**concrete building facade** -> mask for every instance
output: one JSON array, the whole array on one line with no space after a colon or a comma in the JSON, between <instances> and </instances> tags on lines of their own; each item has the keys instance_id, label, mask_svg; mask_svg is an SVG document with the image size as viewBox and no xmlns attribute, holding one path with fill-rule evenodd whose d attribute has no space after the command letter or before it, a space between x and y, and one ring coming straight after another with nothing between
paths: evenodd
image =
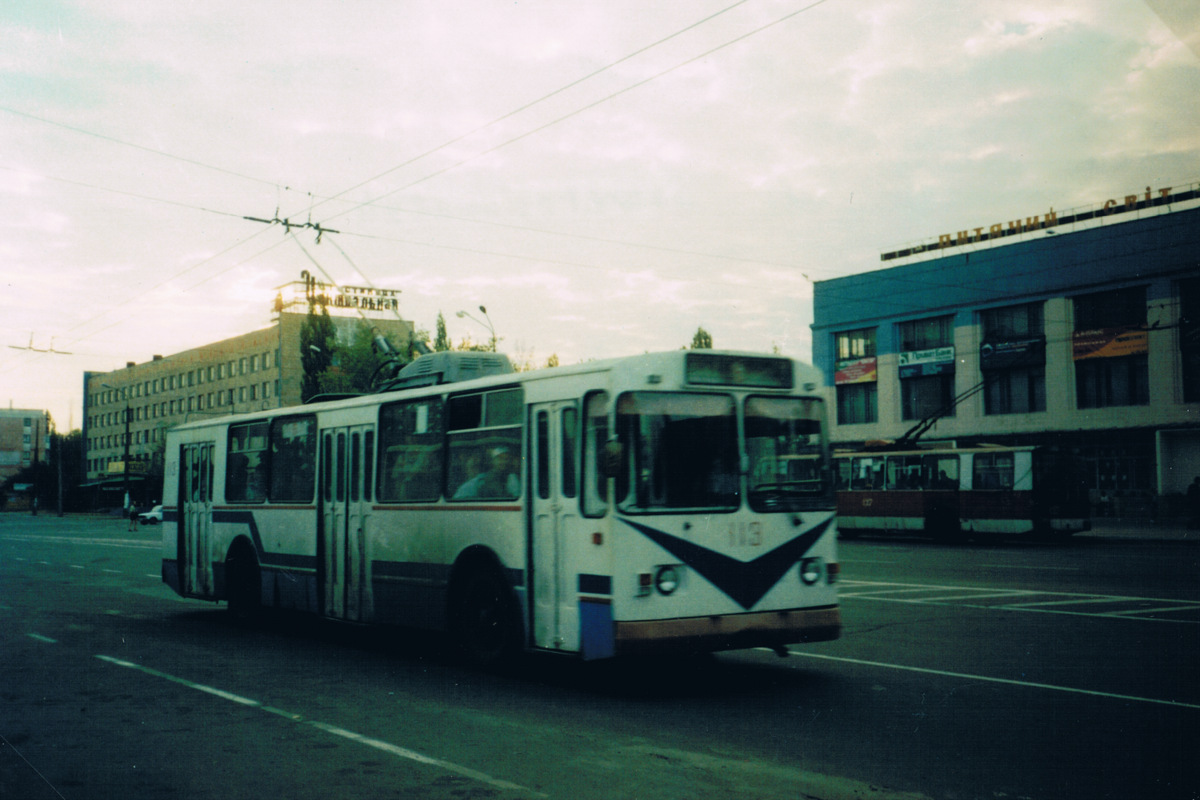
<instances>
[{"instance_id":1,"label":"concrete building facade","mask_svg":"<svg viewBox=\"0 0 1200 800\"><path fill-rule=\"evenodd\" d=\"M834 443L845 446L899 438L925 424L925 439L986 441L1009 444L1052 444L1077 451L1086 462L1094 499L1106 509L1148 514L1163 497L1180 495L1200 470L1200 184L1181 189L1140 193L1075 212L964 231L883 258L899 265L815 284L813 361L826 372Z\"/></svg>"},{"instance_id":2,"label":"concrete building facade","mask_svg":"<svg viewBox=\"0 0 1200 800\"><path fill-rule=\"evenodd\" d=\"M311 285L284 298L282 290L275 306L276 315L269 327L168 356L154 356L151 361L104 373L90 372L84 375L83 433L88 481L114 491L121 491L128 481L137 484L164 445L166 432L174 426L201 418L300 404L303 375L300 348L300 333L308 309L303 291L314 291ZM364 322L395 343L407 343L415 331L411 322L400 319L394 291L315 285L318 292L324 292L339 341L348 344ZM135 491L143 503L153 499Z\"/></svg>"},{"instance_id":3,"label":"concrete building facade","mask_svg":"<svg viewBox=\"0 0 1200 800\"><path fill-rule=\"evenodd\" d=\"M43 410L9 408L0 410L0 484L34 463L46 463L49 459L50 434L48 413Z\"/></svg>"}]
</instances>

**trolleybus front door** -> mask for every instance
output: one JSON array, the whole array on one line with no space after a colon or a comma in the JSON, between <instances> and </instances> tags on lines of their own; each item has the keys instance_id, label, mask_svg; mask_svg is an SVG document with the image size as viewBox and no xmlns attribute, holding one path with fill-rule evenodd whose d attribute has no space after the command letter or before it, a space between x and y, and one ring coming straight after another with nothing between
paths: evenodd
<instances>
[{"instance_id":1,"label":"trolleybus front door","mask_svg":"<svg viewBox=\"0 0 1200 800\"><path fill-rule=\"evenodd\" d=\"M211 546L212 522L212 466L213 443L182 444L180 458L178 534L178 555L183 593L210 597L214 594L213 557Z\"/></svg>"},{"instance_id":2,"label":"trolleybus front door","mask_svg":"<svg viewBox=\"0 0 1200 800\"><path fill-rule=\"evenodd\" d=\"M325 429L321 434L321 464L318 553L320 589L324 615L347 620L366 621L370 616L369 569L365 530L373 496L374 430L372 425Z\"/></svg>"},{"instance_id":3,"label":"trolleybus front door","mask_svg":"<svg viewBox=\"0 0 1200 800\"><path fill-rule=\"evenodd\" d=\"M536 404L530 408L532 417L530 501L532 514L530 603L531 625L534 647L574 651L580 648L579 621L576 586L579 570L578 564L584 533L578 505L578 440L579 416L575 402Z\"/></svg>"}]
</instances>

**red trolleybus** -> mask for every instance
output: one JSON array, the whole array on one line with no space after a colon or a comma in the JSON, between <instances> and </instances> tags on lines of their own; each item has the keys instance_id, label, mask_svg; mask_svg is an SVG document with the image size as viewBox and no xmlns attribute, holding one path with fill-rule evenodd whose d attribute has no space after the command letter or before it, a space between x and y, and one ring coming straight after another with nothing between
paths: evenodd
<instances>
[{"instance_id":1,"label":"red trolleybus","mask_svg":"<svg viewBox=\"0 0 1200 800\"><path fill-rule=\"evenodd\" d=\"M303 610L335 619L447 630L471 659L484 664L521 649L572 654L586 660L647 651L707 651L827 640L839 636L835 504L818 371L786 358L733 353L678 351L516 374L500 353L437 353L420 357L375 394L186 424L171 431L167 439L162 568L164 581L182 596L224 602L241 613L265 607Z\"/></svg>"},{"instance_id":2,"label":"red trolleybus","mask_svg":"<svg viewBox=\"0 0 1200 800\"><path fill-rule=\"evenodd\" d=\"M1032 446L929 446L903 445L835 453L839 526L843 534L879 533L925 535L943 539L965 538L973 535L1059 537L1090 529L1088 496L1079 465L1075 458L1048 448Z\"/></svg>"}]
</instances>

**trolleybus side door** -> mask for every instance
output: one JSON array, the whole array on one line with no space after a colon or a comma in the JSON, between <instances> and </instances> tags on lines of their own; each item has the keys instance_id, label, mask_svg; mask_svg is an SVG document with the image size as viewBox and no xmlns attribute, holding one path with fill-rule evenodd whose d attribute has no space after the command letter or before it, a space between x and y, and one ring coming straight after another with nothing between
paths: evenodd
<instances>
[{"instance_id":1,"label":"trolleybus side door","mask_svg":"<svg viewBox=\"0 0 1200 800\"><path fill-rule=\"evenodd\" d=\"M574 402L557 402L531 405L531 467L530 496L531 518L530 564L532 572L530 608L534 647L571 651L579 650L579 615L576 586L579 571L576 565L584 533L578 503L578 408Z\"/></svg>"},{"instance_id":2,"label":"trolleybus side door","mask_svg":"<svg viewBox=\"0 0 1200 800\"><path fill-rule=\"evenodd\" d=\"M318 531L318 572L324 615L342 619L364 621L370 618L369 560L365 532L373 498L374 432L372 425L324 429L321 433L321 465Z\"/></svg>"},{"instance_id":3,"label":"trolleybus side door","mask_svg":"<svg viewBox=\"0 0 1200 800\"><path fill-rule=\"evenodd\" d=\"M180 455L178 535L178 555L183 593L210 596L214 594L212 539L212 509L213 443L199 443L182 445Z\"/></svg>"}]
</instances>

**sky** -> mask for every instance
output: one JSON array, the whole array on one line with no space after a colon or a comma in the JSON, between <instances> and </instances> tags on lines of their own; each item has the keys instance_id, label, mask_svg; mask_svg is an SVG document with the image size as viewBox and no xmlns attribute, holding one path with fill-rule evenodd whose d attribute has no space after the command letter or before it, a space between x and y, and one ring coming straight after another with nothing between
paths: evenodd
<instances>
[{"instance_id":1,"label":"sky","mask_svg":"<svg viewBox=\"0 0 1200 800\"><path fill-rule=\"evenodd\" d=\"M942 234L1200 181L1200 16L1191 0L944 0L496 1L398 0L162 3L151 0L0 0L0 405L49 410L60 430L81 427L83 372L112 370L267 327L276 290L307 270L332 283L400 290L400 315L431 332L442 312L452 339L487 340L490 321L503 349L519 361L564 363L683 347L702 326L718 348L811 356L812 282L881 268L880 253ZM253 222L247 216L319 225L334 234Z\"/></svg>"}]
</instances>

